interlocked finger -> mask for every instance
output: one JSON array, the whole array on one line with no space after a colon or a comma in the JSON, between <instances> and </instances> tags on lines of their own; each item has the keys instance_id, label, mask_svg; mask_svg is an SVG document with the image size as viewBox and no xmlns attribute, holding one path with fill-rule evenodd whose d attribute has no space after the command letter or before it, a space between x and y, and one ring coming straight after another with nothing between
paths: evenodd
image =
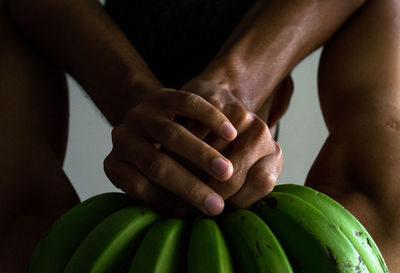
<instances>
[{"instance_id":1,"label":"interlocked finger","mask_svg":"<svg viewBox=\"0 0 400 273\"><path fill-rule=\"evenodd\" d=\"M237 192L245 183L249 171L256 162L267 155L274 153L276 149L275 144L271 136L265 123L260 120L255 120L251 126L242 134L238 138L232 145L230 153L228 157L232 163L234 172L231 178L225 182L221 182L211 179L206 183L226 200Z\"/></svg>"},{"instance_id":2,"label":"interlocked finger","mask_svg":"<svg viewBox=\"0 0 400 273\"><path fill-rule=\"evenodd\" d=\"M104 168L107 176L114 185L128 194L133 197L143 201L154 205L165 212L171 212L180 200L175 196L155 183L153 183L144 177L132 164L112 158L114 156L112 152L104 161Z\"/></svg>"},{"instance_id":3,"label":"interlocked finger","mask_svg":"<svg viewBox=\"0 0 400 273\"><path fill-rule=\"evenodd\" d=\"M229 204L233 207L238 208L249 208L253 204L260 199L264 197L271 192L281 172L281 168L283 161L280 151L271 155L266 156L261 159L251 168L247 177L245 183L241 189L234 195L228 199Z\"/></svg>"},{"instance_id":4,"label":"interlocked finger","mask_svg":"<svg viewBox=\"0 0 400 273\"><path fill-rule=\"evenodd\" d=\"M136 167L140 173L148 179L152 181L176 195L185 200L190 204L209 215L215 215L221 212L224 206L224 200L210 188L196 177L166 154L160 151L144 139L139 138L134 140L136 144L127 149L124 155L124 159L128 161Z\"/></svg>"},{"instance_id":5,"label":"interlocked finger","mask_svg":"<svg viewBox=\"0 0 400 273\"><path fill-rule=\"evenodd\" d=\"M148 132L155 142L159 143L167 150L174 153L191 162L202 169L210 175L219 180L222 181L229 179L233 170L231 162L218 152L207 144L196 137L185 128L180 125L173 122L168 119L154 119L152 122L153 126L148 128Z\"/></svg>"},{"instance_id":6,"label":"interlocked finger","mask_svg":"<svg viewBox=\"0 0 400 273\"><path fill-rule=\"evenodd\" d=\"M177 115L188 117L192 119L201 122L205 126L213 131L214 133L227 140L231 140L235 138L237 133L235 129L231 123L225 115L215 107L204 99L198 95L187 92L181 91L177 91L172 93L174 94L168 97L168 101L164 102L167 108L166 109L170 112L169 117Z\"/></svg>"}]
</instances>

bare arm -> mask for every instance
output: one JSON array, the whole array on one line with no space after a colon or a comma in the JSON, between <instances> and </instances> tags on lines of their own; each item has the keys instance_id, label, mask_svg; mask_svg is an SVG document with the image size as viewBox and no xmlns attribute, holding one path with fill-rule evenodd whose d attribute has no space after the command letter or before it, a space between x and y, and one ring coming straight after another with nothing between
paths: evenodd
<instances>
[{"instance_id":1,"label":"bare arm","mask_svg":"<svg viewBox=\"0 0 400 273\"><path fill-rule=\"evenodd\" d=\"M310 171L306 184L325 192L340 202L358 218L372 235L382 252L391 272L398 272L400 268L398 256L400 255L400 214L398 209L400 193L399 175L400 153L399 129L400 119L400 84L399 79L400 63L399 58L400 46L398 29L400 24L397 19L400 13L400 2L393 0L367 1L355 16L350 19L326 46L322 54L319 73L319 93L322 110L330 133Z\"/></svg>"},{"instance_id":2,"label":"bare arm","mask_svg":"<svg viewBox=\"0 0 400 273\"><path fill-rule=\"evenodd\" d=\"M167 155L155 147L154 142L192 161L196 165L220 179L227 179L231 174L231 163L219 153L199 140L174 121L174 116L179 115L188 116L210 126L221 137L228 127L228 140L232 140L235 131L220 111L196 95L165 88L155 77L148 66L107 14L102 6L95 0L74 0L70 1L42 0L34 3L24 0L8 0L9 8L11 14L24 33L55 63L74 76L89 94L111 123L116 126L113 132L114 151L105 161L105 170L114 184L132 196L157 205L161 203L163 208L171 211L177 199L171 192L207 213L207 198L215 192ZM216 163L223 161L223 170L213 168L215 158L220 160ZM185 184L175 179L177 173L184 178ZM215 207L211 207L208 212L214 214ZM223 202L220 197L216 196L218 204ZM223 205L216 208L218 213Z\"/></svg>"},{"instance_id":3,"label":"bare arm","mask_svg":"<svg viewBox=\"0 0 400 273\"><path fill-rule=\"evenodd\" d=\"M201 80L210 81L228 88L238 98L252 111L256 112L280 81L306 56L329 39L333 34L365 1L361 0L339 0L296 0L290 1L282 0L270 1L258 0L244 17L211 63L199 77Z\"/></svg>"},{"instance_id":4,"label":"bare arm","mask_svg":"<svg viewBox=\"0 0 400 273\"><path fill-rule=\"evenodd\" d=\"M73 0L69 1L40 0L34 2L26 0L8 0L10 11L17 23L27 35L31 37L52 60L74 76L82 85L112 124L119 123L129 107L136 104L144 93L152 88L162 86L154 76L147 65L118 28L112 21L98 2L94 0L84 1ZM249 11L226 42L215 59L201 75L201 79L224 84L252 111L256 111L276 86L300 60L326 41L338 28L365 0L341 1L332 0L326 1L313 0L277 1L263 1L259 0Z\"/></svg>"},{"instance_id":5,"label":"bare arm","mask_svg":"<svg viewBox=\"0 0 400 273\"><path fill-rule=\"evenodd\" d=\"M228 158L232 160L234 168L234 173L229 183L222 184L211 181L206 182L223 196L230 199L231 204L237 207L247 207L267 194L272 188L280 174L282 163L282 158L279 146L267 135L259 136L257 128L264 126L260 120L246 117L247 111L260 113L265 119L273 98L273 107L278 100L277 110L268 117L268 125L272 126L284 112L290 98L289 92L284 85L281 90L277 89L272 96L273 90L278 84L293 68L298 62L329 39L338 28L362 5L365 1L344 1L330 0L326 1L312 0L302 0L288 1L284 0L268 1L258 0L247 13L222 47L217 55L205 70L197 77L185 84L181 89L199 94L221 109L238 129L238 139L230 146L234 148ZM198 132L198 136L203 137L213 147L222 150L229 144L207 135L206 131ZM265 154L260 155L258 145L263 142L267 147ZM252 164L243 164L243 158L255 159ZM269 131L266 127L262 132ZM189 127L196 126L190 123Z\"/></svg>"},{"instance_id":6,"label":"bare arm","mask_svg":"<svg viewBox=\"0 0 400 273\"><path fill-rule=\"evenodd\" d=\"M162 86L160 82L156 79L147 65L106 12L99 2L95 0L71 0L67 1L51 0L39 0L34 2L27 0L8 0L9 11L23 32L33 40L51 60L69 73L73 75L88 93L110 122L114 125L119 124L129 108L133 105L137 104L145 93Z\"/></svg>"}]
</instances>

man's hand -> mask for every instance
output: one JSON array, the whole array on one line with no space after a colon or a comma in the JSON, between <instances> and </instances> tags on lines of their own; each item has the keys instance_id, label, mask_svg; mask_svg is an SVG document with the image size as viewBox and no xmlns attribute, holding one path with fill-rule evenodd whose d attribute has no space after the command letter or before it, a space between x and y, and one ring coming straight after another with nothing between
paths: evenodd
<instances>
[{"instance_id":1,"label":"man's hand","mask_svg":"<svg viewBox=\"0 0 400 273\"><path fill-rule=\"evenodd\" d=\"M166 210L174 210L183 205L178 196L208 215L215 215L221 212L224 206L224 200L219 195L166 153L163 150L173 153L189 161L221 183L231 178L233 170L232 163L216 150L195 136L182 126L174 121L177 116L187 117L200 122L215 134L228 143L236 137L236 130L225 116L220 111L198 95L164 88L151 94L139 104L131 109L125 119L124 123L114 128L113 133L113 149L104 162L105 171L110 180L119 188L131 195L145 201L159 206Z\"/></svg>"},{"instance_id":2,"label":"man's hand","mask_svg":"<svg viewBox=\"0 0 400 273\"><path fill-rule=\"evenodd\" d=\"M232 143L222 138L200 124L196 121L190 120L186 122L186 127L201 139L204 139L210 146L223 153L233 163L233 174L226 182L221 182L212 177L206 178L206 183L221 196L225 199L229 199L229 203L233 206L239 208L247 208L270 192L273 188L276 181L280 174L283 163L281 148L272 138L268 127L265 122L253 113L246 109L243 103L233 95L226 87L206 81L194 79L184 85L181 89L199 95L212 104L226 115L238 131L238 136Z\"/></svg>"}]
</instances>

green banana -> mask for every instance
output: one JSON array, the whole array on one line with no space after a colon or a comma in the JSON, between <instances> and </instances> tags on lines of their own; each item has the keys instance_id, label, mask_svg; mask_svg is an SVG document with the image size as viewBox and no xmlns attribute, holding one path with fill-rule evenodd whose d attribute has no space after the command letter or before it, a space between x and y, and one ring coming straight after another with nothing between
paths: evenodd
<instances>
[{"instance_id":1,"label":"green banana","mask_svg":"<svg viewBox=\"0 0 400 273\"><path fill-rule=\"evenodd\" d=\"M171 273L182 272L184 271L183 258L186 254L186 235L185 224L183 220L179 218L171 218L158 221L152 226L146 234L139 247L130 267L129 273Z\"/></svg>"},{"instance_id":2,"label":"green banana","mask_svg":"<svg viewBox=\"0 0 400 273\"><path fill-rule=\"evenodd\" d=\"M291 265L281 245L269 228L257 215L252 212L247 210L239 209L227 213L221 216L220 225L226 236L229 245L238 264L239 272L248 273L263 273L267 272L272 273L278 272L280 273L293 272Z\"/></svg>"},{"instance_id":3,"label":"green banana","mask_svg":"<svg viewBox=\"0 0 400 273\"><path fill-rule=\"evenodd\" d=\"M212 218L199 217L194 223L192 227L188 249L187 268L187 273L202 273L206 272L219 273L233 273L234 271L233 262L226 242L223 235L216 222Z\"/></svg>"},{"instance_id":4,"label":"green banana","mask_svg":"<svg viewBox=\"0 0 400 273\"><path fill-rule=\"evenodd\" d=\"M81 203L74 207L62 216L54 223L46 237L39 243L34 252L27 270L28 273L54 273L62 272L75 251L79 245L94 227L110 214L124 207L135 203L135 200L122 193L105 193L93 197Z\"/></svg>"},{"instance_id":5,"label":"green banana","mask_svg":"<svg viewBox=\"0 0 400 273\"><path fill-rule=\"evenodd\" d=\"M317 208L303 200L291 194L280 192L272 192L266 197L257 202L251 209L264 220L270 227L282 245L288 255L298 266L300 270L309 273L355 273L353 272L362 273L369 272L360 256L351 243L335 224L329 222L325 215L320 212Z\"/></svg>"},{"instance_id":6,"label":"green banana","mask_svg":"<svg viewBox=\"0 0 400 273\"><path fill-rule=\"evenodd\" d=\"M80 245L67 265L63 273L112 273L127 272L130 264L140 243L145 233L152 224L161 217L150 208L138 207L127 207L119 210L110 215L93 229Z\"/></svg>"},{"instance_id":7,"label":"green banana","mask_svg":"<svg viewBox=\"0 0 400 273\"><path fill-rule=\"evenodd\" d=\"M332 223L338 226L351 242L360 255L369 271L372 273L387 273L389 272L382 256L378 248L369 234L360 222L348 211L341 205L330 197L311 188L304 186L289 184L282 185L279 185L274 188L274 192L283 192L295 195L318 208L328 219Z\"/></svg>"}]
</instances>

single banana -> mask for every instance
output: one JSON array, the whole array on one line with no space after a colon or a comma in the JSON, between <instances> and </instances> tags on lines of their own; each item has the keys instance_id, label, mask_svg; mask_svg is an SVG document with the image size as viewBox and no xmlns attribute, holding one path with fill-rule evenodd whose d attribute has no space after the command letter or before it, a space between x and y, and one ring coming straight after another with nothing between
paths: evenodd
<instances>
[{"instance_id":1,"label":"single banana","mask_svg":"<svg viewBox=\"0 0 400 273\"><path fill-rule=\"evenodd\" d=\"M369 271L372 273L387 273L389 272L380 251L367 231L359 221L348 211L341 205L333 199L328 196L309 187L292 184L285 184L283 185L279 185L274 188L274 192L283 192L295 195L316 207L327 217L330 222L338 226L351 242L360 255Z\"/></svg>"},{"instance_id":2,"label":"single banana","mask_svg":"<svg viewBox=\"0 0 400 273\"><path fill-rule=\"evenodd\" d=\"M126 206L134 204L135 200L122 193L104 193L90 198L74 207L62 216L54 223L46 237L39 243L34 252L27 270L28 273L56 273L63 272L66 265L79 245L94 227L110 214Z\"/></svg>"},{"instance_id":3,"label":"single banana","mask_svg":"<svg viewBox=\"0 0 400 273\"><path fill-rule=\"evenodd\" d=\"M239 209L231 211L221 216L219 223L226 236L229 245L238 266L239 272L248 273L263 273L267 272L272 273L293 273L291 265L281 245L269 228L256 214L248 210Z\"/></svg>"},{"instance_id":4,"label":"single banana","mask_svg":"<svg viewBox=\"0 0 400 273\"><path fill-rule=\"evenodd\" d=\"M169 273L184 272L184 263L186 255L186 244L187 238L186 229L186 225L183 219L177 218L162 219L153 225L146 234L139 247L130 267L129 273Z\"/></svg>"},{"instance_id":5,"label":"single banana","mask_svg":"<svg viewBox=\"0 0 400 273\"><path fill-rule=\"evenodd\" d=\"M63 273L114 273L127 272L134 257L137 249L147 229L161 217L151 209L144 207L134 206L124 208L117 211L112 214L105 219L92 230L80 245L67 265Z\"/></svg>"},{"instance_id":6,"label":"single banana","mask_svg":"<svg viewBox=\"0 0 400 273\"><path fill-rule=\"evenodd\" d=\"M325 215L320 212L317 208L303 200L291 194L280 192L272 192L266 197L257 202L251 209L266 222L277 237L291 260L297 264L300 270L309 273L364 273L369 272L358 253L346 236L342 233L337 225L330 223Z\"/></svg>"},{"instance_id":7,"label":"single banana","mask_svg":"<svg viewBox=\"0 0 400 273\"><path fill-rule=\"evenodd\" d=\"M234 268L232 258L223 234L217 224L213 219L204 217L199 217L193 224L190 236L188 251L187 266L187 273L202 273L206 272L219 273L234 273Z\"/></svg>"}]
</instances>

